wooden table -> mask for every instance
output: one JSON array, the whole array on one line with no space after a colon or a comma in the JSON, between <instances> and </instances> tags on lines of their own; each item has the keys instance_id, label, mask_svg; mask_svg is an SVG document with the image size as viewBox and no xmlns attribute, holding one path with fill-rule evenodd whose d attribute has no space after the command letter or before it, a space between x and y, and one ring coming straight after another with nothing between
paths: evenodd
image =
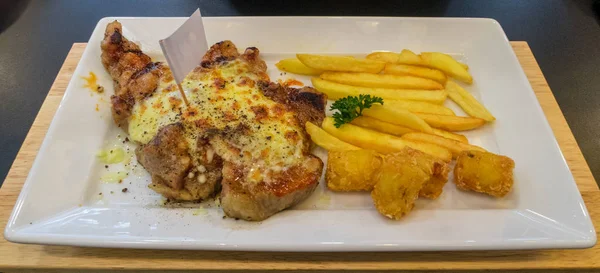
<instances>
[{"instance_id":1,"label":"wooden table","mask_svg":"<svg viewBox=\"0 0 600 273\"><path fill-rule=\"evenodd\" d=\"M38 270L43 272L87 269L112 271L117 269L138 270L239 270L250 268L257 270L354 270L358 271L377 270L454 270L491 269L503 270L514 269L528 270L533 269L600 269L600 247L597 245L590 249L578 250L497 251L382 253L275 253L253 252L189 251L165 251L91 248L13 244L2 238L0 242L0 272ZM527 43L523 42L511 42L555 134L596 227L600 227L600 191ZM0 192L0 227L4 228L33 161L86 44L79 43L73 45L17 156Z\"/></svg>"}]
</instances>

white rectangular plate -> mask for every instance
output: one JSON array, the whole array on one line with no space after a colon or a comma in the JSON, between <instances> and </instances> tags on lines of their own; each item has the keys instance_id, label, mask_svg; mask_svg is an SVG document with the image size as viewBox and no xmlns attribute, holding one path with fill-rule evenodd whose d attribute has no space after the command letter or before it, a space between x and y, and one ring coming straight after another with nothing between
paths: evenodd
<instances>
[{"instance_id":1,"label":"white rectangular plate","mask_svg":"<svg viewBox=\"0 0 600 273\"><path fill-rule=\"evenodd\" d=\"M124 167L111 165L108 171L95 155L98 149L121 144L124 134L112 122L108 100L113 91L112 82L100 62L100 44L106 24L115 19L122 22L126 37L139 43L144 51L157 59L161 58L158 40L169 36L186 18L104 18L97 25L54 118L20 195L5 231L5 237L12 242L85 246L172 249L200 249L290 251L374 251L581 248L595 245L596 234L581 196L533 91L502 29L496 21L487 19L292 17L235 17L231 18L204 18L209 43L230 39L242 50L250 45L258 47L269 68L272 81L294 77L309 85L309 78L282 73L274 67L274 62L299 52L337 54L361 56L376 50L398 51L405 48L415 51L437 51L449 53L469 65L476 83L466 87L496 115L498 121L467 134L471 142L496 153L507 155L515 160L515 188L506 198L499 199L458 191L450 181L439 200L419 200L414 211L400 221L391 221L377 214L368 193L339 194L328 191L322 183L313 196L301 204L259 223L222 219L223 213L214 203L197 204L194 208L166 207L161 204L161 197L147 188L149 175L138 167L120 184L99 182L101 175ZM97 74L106 91L103 95L94 94L84 87L82 78L90 72ZM315 149L315 153L325 159L323 150ZM462 113L458 107L447 102L458 113Z\"/></svg>"}]
</instances>

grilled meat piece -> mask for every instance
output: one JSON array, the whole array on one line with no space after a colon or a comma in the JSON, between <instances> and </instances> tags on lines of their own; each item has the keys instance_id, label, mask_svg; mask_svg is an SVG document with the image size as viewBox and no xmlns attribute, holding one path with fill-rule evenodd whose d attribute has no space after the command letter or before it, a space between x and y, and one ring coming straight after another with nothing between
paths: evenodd
<instances>
[{"instance_id":1,"label":"grilled meat piece","mask_svg":"<svg viewBox=\"0 0 600 273\"><path fill-rule=\"evenodd\" d=\"M122 36L121 26L117 21L108 25L102 45L102 62L115 81L115 95L111 98L114 122L127 130L128 126L131 139L141 144L136 153L139 161L152 176L151 188L168 198L178 200L201 200L218 191L222 180L222 207L227 216L249 220L262 220L303 200L316 188L323 169L322 161L309 153L310 141L304 128L306 120L320 125L325 115L326 96L309 87L298 89L269 83L265 62L260 58L258 49L250 46L241 55L231 41L220 42L212 46L203 58L199 66L191 72L181 84L187 95L190 105L182 105L169 69L165 64L153 63L148 56L142 53L139 47Z\"/></svg>"},{"instance_id":2,"label":"grilled meat piece","mask_svg":"<svg viewBox=\"0 0 600 273\"><path fill-rule=\"evenodd\" d=\"M258 221L263 220L280 211L293 206L307 198L315 189L320 178L323 167L323 162L317 157L310 155L303 162L284 171L276 173L273 177L271 183L265 183L249 184L245 178L247 175L243 166L239 166L229 163L225 163L223 169L223 176L221 198L221 205L225 213L228 217L241 219L252 221Z\"/></svg>"},{"instance_id":3,"label":"grilled meat piece","mask_svg":"<svg viewBox=\"0 0 600 273\"><path fill-rule=\"evenodd\" d=\"M122 27L119 22L115 21L107 25L104 39L101 44L102 56L101 54L102 63L113 79L115 83L115 94L111 96L113 118L116 124L125 130L127 130L128 119L131 114L131 110L137 101L142 100L156 89L161 76L160 63L153 63L150 57L142 52L139 46L122 36Z\"/></svg>"},{"instance_id":4,"label":"grilled meat piece","mask_svg":"<svg viewBox=\"0 0 600 273\"><path fill-rule=\"evenodd\" d=\"M136 151L138 162L152 175L152 183L149 187L160 193L167 198L175 200L191 201L205 199L211 196L220 186L222 163L221 159L210 150L210 146L207 146L207 141L203 140L198 142L198 148L194 151L202 156L197 158L198 162L194 162L194 160L189 153L190 149L184 135L184 130L181 124L177 123L162 127L154 138L148 143L139 147Z\"/></svg>"}]
</instances>

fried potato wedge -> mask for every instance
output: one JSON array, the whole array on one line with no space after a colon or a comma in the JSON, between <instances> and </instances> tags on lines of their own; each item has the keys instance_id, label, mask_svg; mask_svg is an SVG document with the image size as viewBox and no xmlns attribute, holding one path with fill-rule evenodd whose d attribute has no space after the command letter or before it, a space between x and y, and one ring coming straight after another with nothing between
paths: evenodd
<instances>
[{"instance_id":1,"label":"fried potato wedge","mask_svg":"<svg viewBox=\"0 0 600 273\"><path fill-rule=\"evenodd\" d=\"M367 59L363 60L345 56L329 56L306 54L296 54L297 58L305 65L314 69L332 71L355 72L378 73L383 70L385 63L380 61L372 60Z\"/></svg>"},{"instance_id":2,"label":"fried potato wedge","mask_svg":"<svg viewBox=\"0 0 600 273\"><path fill-rule=\"evenodd\" d=\"M432 128L432 130L433 134L444 137L449 139L453 139L464 143L469 143L469 142L466 136L459 134L454 133L439 129L435 128Z\"/></svg>"},{"instance_id":3,"label":"fried potato wedge","mask_svg":"<svg viewBox=\"0 0 600 273\"><path fill-rule=\"evenodd\" d=\"M421 59L428 67L432 67L438 69L455 78L469 84L473 83L473 79L469 72L457 61L449 55L437 52L422 52L420 55Z\"/></svg>"},{"instance_id":4,"label":"fried potato wedge","mask_svg":"<svg viewBox=\"0 0 600 273\"><path fill-rule=\"evenodd\" d=\"M409 132L414 132L414 130L406 127L390 123L366 116L361 116L354 119L351 123L358 126L369 129L388 134L397 136L401 136Z\"/></svg>"},{"instance_id":5,"label":"fried potato wedge","mask_svg":"<svg viewBox=\"0 0 600 273\"><path fill-rule=\"evenodd\" d=\"M396 220L400 219L412 210L421 190L427 181L431 178L431 174L426 173L419 167L415 161L403 156L386 156L383 161L381 168L377 176L376 183L371 194L376 209L383 215L389 218Z\"/></svg>"},{"instance_id":6,"label":"fried potato wedge","mask_svg":"<svg viewBox=\"0 0 600 273\"><path fill-rule=\"evenodd\" d=\"M414 101L404 100L388 100L383 103L387 106L394 108L402 108L414 113L426 113L444 115L455 115L454 111L442 105L425 102Z\"/></svg>"},{"instance_id":7,"label":"fried potato wedge","mask_svg":"<svg viewBox=\"0 0 600 273\"><path fill-rule=\"evenodd\" d=\"M312 141L319 146L329 151L339 151L360 150L360 148L350 144L342 141L336 138L314 124L310 122L306 122L305 127L307 132L310 136Z\"/></svg>"},{"instance_id":8,"label":"fried potato wedge","mask_svg":"<svg viewBox=\"0 0 600 273\"><path fill-rule=\"evenodd\" d=\"M505 196L511 191L513 184L513 171L515 164L511 158L487 152L473 151L464 151L458 156L454 171L454 182L459 189L473 191L487 194L496 197L501 197Z\"/></svg>"},{"instance_id":9,"label":"fried potato wedge","mask_svg":"<svg viewBox=\"0 0 600 273\"><path fill-rule=\"evenodd\" d=\"M325 80L349 85L367 87L382 88L415 89L436 90L440 90L444 89L443 85L433 80L429 79L411 76L404 76L384 74L357 73L337 72L325 72L319 76Z\"/></svg>"},{"instance_id":10,"label":"fried potato wedge","mask_svg":"<svg viewBox=\"0 0 600 273\"><path fill-rule=\"evenodd\" d=\"M309 67L305 65L299 60L295 58L291 58L287 59L283 59L274 65L280 70L296 74L307 75L318 75L324 72L322 71L324 70L314 69Z\"/></svg>"},{"instance_id":11,"label":"fried potato wedge","mask_svg":"<svg viewBox=\"0 0 600 273\"><path fill-rule=\"evenodd\" d=\"M455 140L435 135L418 132L413 132L402 135L402 138L409 140L433 144L443 147L451 151L454 159L462 152L471 150L482 151L486 151L486 150L478 146L468 144Z\"/></svg>"},{"instance_id":12,"label":"fried potato wedge","mask_svg":"<svg viewBox=\"0 0 600 273\"><path fill-rule=\"evenodd\" d=\"M364 149L370 149L385 154L401 151L403 148L408 147L419 150L447 162L451 161L452 157L451 152L444 148L436 145L425 143L419 143L402 139L399 137L364 128L350 124L345 124L336 129L333 118L328 117L323 120L322 127L326 132L343 141Z\"/></svg>"},{"instance_id":13,"label":"fried potato wedge","mask_svg":"<svg viewBox=\"0 0 600 273\"><path fill-rule=\"evenodd\" d=\"M443 104L447 97L447 94L445 90L420 90L398 89L377 88L361 87L347 85L324 80L320 78L312 78L312 86L319 91L326 94L328 98L334 100L350 96L358 96L362 94L380 97L386 100L400 100L423 101L438 104Z\"/></svg>"},{"instance_id":14,"label":"fried potato wedge","mask_svg":"<svg viewBox=\"0 0 600 273\"><path fill-rule=\"evenodd\" d=\"M443 188L448 181L448 179L450 168L448 164L432 156L411 148L406 148L401 151L386 156L393 157L402 156L416 163L418 167L431 176L431 177L425 184L419 193L419 197L423 197L431 199L436 199L443 193Z\"/></svg>"},{"instance_id":15,"label":"fried potato wedge","mask_svg":"<svg viewBox=\"0 0 600 273\"><path fill-rule=\"evenodd\" d=\"M432 127L449 131L462 131L471 130L482 126L485 124L485 120L479 118L444 115L429 114L423 113L416 113L416 115L424 120Z\"/></svg>"},{"instance_id":16,"label":"fried potato wedge","mask_svg":"<svg viewBox=\"0 0 600 273\"><path fill-rule=\"evenodd\" d=\"M443 72L439 70L415 65L395 64L387 64L383 70L385 74L402 75L407 75L425 78L433 80L438 82L443 85L447 82L447 76Z\"/></svg>"},{"instance_id":17,"label":"fried potato wedge","mask_svg":"<svg viewBox=\"0 0 600 273\"><path fill-rule=\"evenodd\" d=\"M473 95L468 92L459 85L452 81L448 81L446 85L446 89L452 101L456 102L469 116L480 118L490 122L495 120L495 118L481 103L477 101Z\"/></svg>"},{"instance_id":18,"label":"fried potato wedge","mask_svg":"<svg viewBox=\"0 0 600 273\"><path fill-rule=\"evenodd\" d=\"M384 105L373 105L369 108L363 110L363 115L384 121L390 123L406 127L418 131L432 133L432 128L424 120L420 118L416 115L404 109L396 107L389 106L384 103Z\"/></svg>"},{"instance_id":19,"label":"fried potato wedge","mask_svg":"<svg viewBox=\"0 0 600 273\"><path fill-rule=\"evenodd\" d=\"M371 191L376 181L374 177L379 170L383 160L383 156L375 151L369 150L355 150L353 151L341 151L343 152L329 151L328 154L327 167L325 177L328 189L335 191Z\"/></svg>"}]
</instances>

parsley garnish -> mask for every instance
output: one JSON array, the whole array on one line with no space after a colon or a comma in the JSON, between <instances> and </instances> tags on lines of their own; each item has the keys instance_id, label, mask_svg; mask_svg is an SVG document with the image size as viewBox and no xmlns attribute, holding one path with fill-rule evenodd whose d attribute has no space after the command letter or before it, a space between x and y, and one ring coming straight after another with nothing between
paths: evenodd
<instances>
[{"instance_id":1,"label":"parsley garnish","mask_svg":"<svg viewBox=\"0 0 600 273\"><path fill-rule=\"evenodd\" d=\"M331 111L338 110L332 114L335 121L334 125L338 128L342 125L350 122L356 118L362 115L362 111L367 108L369 108L375 103L379 103L383 106L383 99L380 97L372 97L369 95L362 95L362 94L357 97L353 96L349 96L341 99L336 100L332 105L330 109Z\"/></svg>"}]
</instances>

